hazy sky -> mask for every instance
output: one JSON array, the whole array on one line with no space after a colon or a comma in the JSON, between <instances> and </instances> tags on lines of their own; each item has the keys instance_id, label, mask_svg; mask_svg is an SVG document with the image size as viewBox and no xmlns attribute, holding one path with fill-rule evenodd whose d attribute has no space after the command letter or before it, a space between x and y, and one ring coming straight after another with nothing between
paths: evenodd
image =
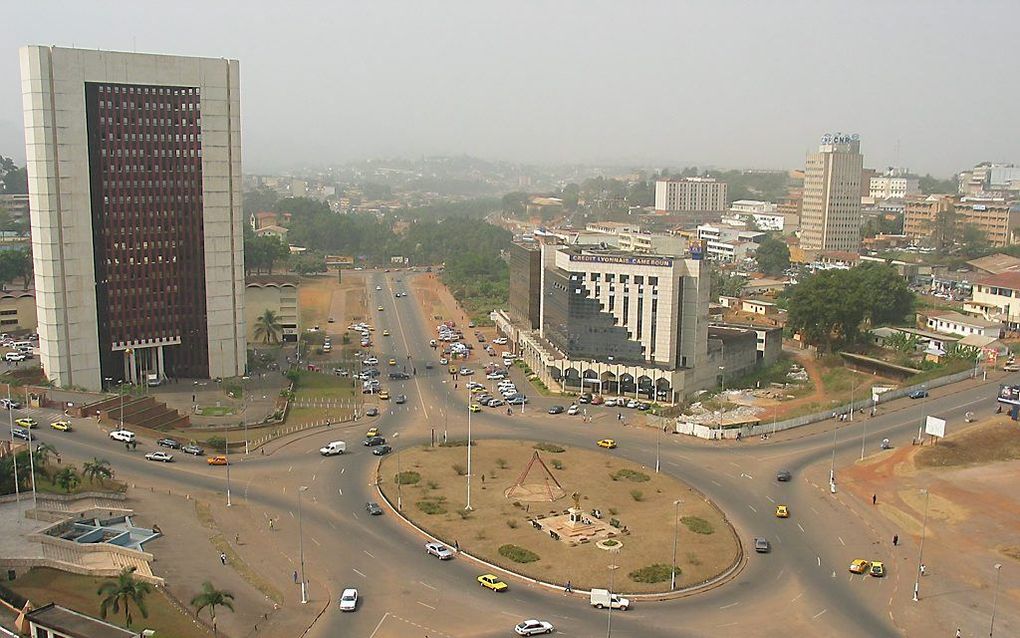
<instances>
[{"instance_id":1,"label":"hazy sky","mask_svg":"<svg viewBox=\"0 0 1020 638\"><path fill-rule=\"evenodd\" d=\"M18 47L28 43L235 58L240 59L245 171L267 171L297 165L373 157L466 153L486 158L540 162L603 163L781 168L802 166L805 154L825 131L859 132L867 167L897 165L945 176L983 160L1020 162L1020 84L1018 80L1020 1L721 1L443 1L193 1L155 2L8 0L0 24L0 154L24 158Z\"/></svg>"}]
</instances>

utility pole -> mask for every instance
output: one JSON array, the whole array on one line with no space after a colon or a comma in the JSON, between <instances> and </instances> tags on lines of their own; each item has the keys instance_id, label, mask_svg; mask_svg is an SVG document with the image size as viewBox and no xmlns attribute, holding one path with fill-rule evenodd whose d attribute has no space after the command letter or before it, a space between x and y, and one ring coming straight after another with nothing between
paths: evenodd
<instances>
[{"instance_id":1,"label":"utility pole","mask_svg":"<svg viewBox=\"0 0 1020 638\"><path fill-rule=\"evenodd\" d=\"M11 442L11 451L13 464L16 499L19 515L18 514L19 525L22 518L20 507L20 488L17 461L17 456L14 450L15 443L14 428L13 410L8 410L9 414ZM10 402L11 398L10 387L10 383L8 383L8 401ZM31 441L29 441L29 450L31 455ZM29 436L31 440L31 431L29 428Z\"/></svg>"},{"instance_id":2,"label":"utility pole","mask_svg":"<svg viewBox=\"0 0 1020 638\"><path fill-rule=\"evenodd\" d=\"M301 584L301 603L306 605L308 601L307 594L307 581L305 575L305 571L303 551L303 526L302 503L301 493L308 489L307 486L300 486L298 491L299 527L299 556Z\"/></svg>"},{"instance_id":3,"label":"utility pole","mask_svg":"<svg viewBox=\"0 0 1020 638\"><path fill-rule=\"evenodd\" d=\"M1002 565L1001 563L996 563L994 567L996 571L996 575L991 617L990 621L989 638L992 638L994 629L994 624L998 593L999 589L999 582Z\"/></svg>"},{"instance_id":4,"label":"utility pole","mask_svg":"<svg viewBox=\"0 0 1020 638\"><path fill-rule=\"evenodd\" d=\"M466 503L465 510L469 511L472 510L471 501L471 494L472 450L471 409L470 411L471 401L471 396L470 389L466 383L467 397L467 465L466 488Z\"/></svg>"},{"instance_id":5,"label":"utility pole","mask_svg":"<svg viewBox=\"0 0 1020 638\"><path fill-rule=\"evenodd\" d=\"M925 503L922 530L922 534L919 547L917 567L915 575L915 580L913 598L914 603L919 601L919 590L920 568L922 563L924 543L925 542L926 528L930 491L926 487L923 491L925 494Z\"/></svg>"},{"instance_id":6,"label":"utility pole","mask_svg":"<svg viewBox=\"0 0 1020 638\"><path fill-rule=\"evenodd\" d=\"M676 587L676 561L678 536L679 514L679 507L682 502L681 498L674 501L675 510L674 531L674 535L672 553L671 576L671 581L670 590L673 591Z\"/></svg>"}]
</instances>

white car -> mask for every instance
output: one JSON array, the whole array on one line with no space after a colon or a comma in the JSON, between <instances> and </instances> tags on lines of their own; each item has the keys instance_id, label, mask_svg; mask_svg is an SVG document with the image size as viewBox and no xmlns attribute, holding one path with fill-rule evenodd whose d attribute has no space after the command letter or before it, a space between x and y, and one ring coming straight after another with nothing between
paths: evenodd
<instances>
[{"instance_id":1,"label":"white car","mask_svg":"<svg viewBox=\"0 0 1020 638\"><path fill-rule=\"evenodd\" d=\"M424 545L427 553L436 557L441 560L448 560L454 558L454 552L448 547L440 543L435 542L431 542Z\"/></svg>"},{"instance_id":2,"label":"white car","mask_svg":"<svg viewBox=\"0 0 1020 638\"><path fill-rule=\"evenodd\" d=\"M20 362L25 360L26 358L25 354L21 352L7 352L5 355L5 360L9 362Z\"/></svg>"},{"instance_id":3,"label":"white car","mask_svg":"<svg viewBox=\"0 0 1020 638\"><path fill-rule=\"evenodd\" d=\"M509 367L513 365L513 360L509 359L503 359L503 362L504 366Z\"/></svg>"},{"instance_id":4,"label":"white car","mask_svg":"<svg viewBox=\"0 0 1020 638\"><path fill-rule=\"evenodd\" d=\"M362 362L366 365L374 365L378 364L378 359L373 356L366 359Z\"/></svg>"},{"instance_id":5,"label":"white car","mask_svg":"<svg viewBox=\"0 0 1020 638\"><path fill-rule=\"evenodd\" d=\"M152 461L169 462L173 462L173 455L163 451L156 451L145 454L146 460Z\"/></svg>"},{"instance_id":6,"label":"white car","mask_svg":"<svg viewBox=\"0 0 1020 638\"><path fill-rule=\"evenodd\" d=\"M637 401L632 399L628 401L627 400L626 407L630 409L635 409L641 404Z\"/></svg>"},{"instance_id":7,"label":"white car","mask_svg":"<svg viewBox=\"0 0 1020 638\"><path fill-rule=\"evenodd\" d=\"M580 411L579 405L573 404L571 405L570 405L567 411L568 416L569 415L577 415Z\"/></svg>"},{"instance_id":8,"label":"white car","mask_svg":"<svg viewBox=\"0 0 1020 638\"><path fill-rule=\"evenodd\" d=\"M521 636L530 636L542 634L549 634L554 630L554 626L550 622L538 620L530 619L517 624L514 629L517 634Z\"/></svg>"},{"instance_id":9,"label":"white car","mask_svg":"<svg viewBox=\"0 0 1020 638\"><path fill-rule=\"evenodd\" d=\"M381 291L382 290L382 286L381 285L377 285L376 288L377 291ZM348 591L352 591L354 590L350 590ZM356 592L355 593L356 595Z\"/></svg>"},{"instance_id":10,"label":"white car","mask_svg":"<svg viewBox=\"0 0 1020 638\"><path fill-rule=\"evenodd\" d=\"M504 345L507 343L507 339L503 337L499 337L492 340L492 343L498 345Z\"/></svg>"},{"instance_id":11,"label":"white car","mask_svg":"<svg viewBox=\"0 0 1020 638\"><path fill-rule=\"evenodd\" d=\"M506 375L504 372L493 372L486 375L486 379L491 380L495 380L504 379Z\"/></svg>"},{"instance_id":12,"label":"white car","mask_svg":"<svg viewBox=\"0 0 1020 638\"><path fill-rule=\"evenodd\" d=\"M346 588L343 592L339 600L339 607L341 611L355 611L356 609L358 598L358 591L354 588Z\"/></svg>"},{"instance_id":13,"label":"white car","mask_svg":"<svg viewBox=\"0 0 1020 638\"><path fill-rule=\"evenodd\" d=\"M131 442L135 441L136 437L135 433L129 430L123 429L111 431L108 436L114 440L124 442Z\"/></svg>"}]
</instances>

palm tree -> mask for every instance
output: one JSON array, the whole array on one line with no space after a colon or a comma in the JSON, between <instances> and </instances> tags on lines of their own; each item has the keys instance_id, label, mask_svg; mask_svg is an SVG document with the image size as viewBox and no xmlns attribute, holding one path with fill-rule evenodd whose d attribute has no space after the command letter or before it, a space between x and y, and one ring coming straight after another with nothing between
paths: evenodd
<instances>
[{"instance_id":1,"label":"palm tree","mask_svg":"<svg viewBox=\"0 0 1020 638\"><path fill-rule=\"evenodd\" d=\"M55 475L54 482L68 493L80 484L80 477L75 466L67 466Z\"/></svg>"},{"instance_id":2,"label":"palm tree","mask_svg":"<svg viewBox=\"0 0 1020 638\"><path fill-rule=\"evenodd\" d=\"M108 460L95 457L93 459L84 463L82 474L93 484L97 478L101 481L110 479L115 475Z\"/></svg>"},{"instance_id":3,"label":"palm tree","mask_svg":"<svg viewBox=\"0 0 1020 638\"><path fill-rule=\"evenodd\" d=\"M32 453L33 457L32 460L37 471L48 478L49 474L46 467L52 456L53 457L59 456L55 447L48 443L38 443L35 447Z\"/></svg>"},{"instance_id":4,"label":"palm tree","mask_svg":"<svg viewBox=\"0 0 1020 638\"><path fill-rule=\"evenodd\" d=\"M196 607L196 613L200 613L205 608L209 608L214 630L214 635L217 635L216 606L224 607L234 612L233 600L234 596L230 593L225 591L218 590L208 581L204 581L202 588L202 592L191 599L191 604Z\"/></svg>"},{"instance_id":5,"label":"palm tree","mask_svg":"<svg viewBox=\"0 0 1020 638\"><path fill-rule=\"evenodd\" d=\"M271 310L267 309L255 321L254 335L256 339L262 338L264 343L268 344L273 342L278 341L278 334L282 329L275 312Z\"/></svg>"},{"instance_id":6,"label":"palm tree","mask_svg":"<svg viewBox=\"0 0 1020 638\"><path fill-rule=\"evenodd\" d=\"M130 628L133 619L130 607L132 603L140 611L143 617L147 618L148 614L144 597L152 591L152 585L146 582L135 580L133 573L137 567L131 566L123 569L115 580L109 580L101 584L97 592L99 596L105 596L102 600L100 606L100 616L105 619L109 610L118 613L123 605L126 624Z\"/></svg>"}]
</instances>

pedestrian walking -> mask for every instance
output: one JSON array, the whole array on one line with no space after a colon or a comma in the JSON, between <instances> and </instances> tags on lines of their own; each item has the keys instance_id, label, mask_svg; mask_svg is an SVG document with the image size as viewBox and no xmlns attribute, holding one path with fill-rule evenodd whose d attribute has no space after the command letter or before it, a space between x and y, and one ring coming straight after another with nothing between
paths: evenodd
<instances>
[{"instance_id":1,"label":"pedestrian walking","mask_svg":"<svg viewBox=\"0 0 1020 638\"><path fill-rule=\"evenodd\" d=\"M269 524L269 528L271 531L274 530L274 519L272 518L270 518L268 524Z\"/></svg>"},{"instance_id":2,"label":"pedestrian walking","mask_svg":"<svg viewBox=\"0 0 1020 638\"><path fill-rule=\"evenodd\" d=\"M893 538L893 544L894 546L898 546L898 535L894 535Z\"/></svg>"},{"instance_id":3,"label":"pedestrian walking","mask_svg":"<svg viewBox=\"0 0 1020 638\"><path fill-rule=\"evenodd\" d=\"M293 573L293 580L296 585L298 582L298 572L295 570Z\"/></svg>"},{"instance_id":4,"label":"pedestrian walking","mask_svg":"<svg viewBox=\"0 0 1020 638\"><path fill-rule=\"evenodd\" d=\"M235 544L237 545L241 544L239 542L239 534L237 533L235 533Z\"/></svg>"},{"instance_id":5,"label":"pedestrian walking","mask_svg":"<svg viewBox=\"0 0 1020 638\"><path fill-rule=\"evenodd\" d=\"M920 575L923 576L926 574L926 566L923 562L920 565Z\"/></svg>"},{"instance_id":6,"label":"pedestrian walking","mask_svg":"<svg viewBox=\"0 0 1020 638\"><path fill-rule=\"evenodd\" d=\"M955 638L960 638L962 637L961 630L960 628L957 628L955 635Z\"/></svg>"},{"instance_id":7,"label":"pedestrian walking","mask_svg":"<svg viewBox=\"0 0 1020 638\"><path fill-rule=\"evenodd\" d=\"M455 540L455 549L458 554L459 552L459 541Z\"/></svg>"},{"instance_id":8,"label":"pedestrian walking","mask_svg":"<svg viewBox=\"0 0 1020 638\"><path fill-rule=\"evenodd\" d=\"M877 494L873 494L872 499L873 506L877 504Z\"/></svg>"},{"instance_id":9,"label":"pedestrian walking","mask_svg":"<svg viewBox=\"0 0 1020 638\"><path fill-rule=\"evenodd\" d=\"M221 564L224 565L226 564L227 557L225 553L221 552L219 557L221 561Z\"/></svg>"},{"instance_id":10,"label":"pedestrian walking","mask_svg":"<svg viewBox=\"0 0 1020 638\"><path fill-rule=\"evenodd\" d=\"M572 593L572 585L570 580L568 580L565 587L565 591L568 593Z\"/></svg>"}]
</instances>

